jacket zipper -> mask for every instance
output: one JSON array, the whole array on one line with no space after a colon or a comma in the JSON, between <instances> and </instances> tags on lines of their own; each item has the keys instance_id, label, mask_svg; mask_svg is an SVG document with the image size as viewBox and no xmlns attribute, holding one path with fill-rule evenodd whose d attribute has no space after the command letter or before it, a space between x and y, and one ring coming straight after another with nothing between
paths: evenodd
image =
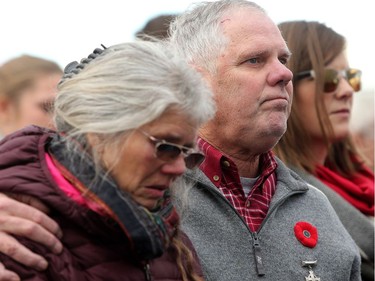
<instances>
[{"instance_id":1,"label":"jacket zipper","mask_svg":"<svg viewBox=\"0 0 375 281\"><path fill-rule=\"evenodd\" d=\"M253 232L252 234L253 238L253 245L256 268L258 276L262 276L265 275L263 263L261 252L261 248L260 246L257 232Z\"/></svg>"},{"instance_id":2,"label":"jacket zipper","mask_svg":"<svg viewBox=\"0 0 375 281\"><path fill-rule=\"evenodd\" d=\"M304 193L300 191L295 191L293 192L288 194L281 198L280 199L273 207L273 208L268 211L267 215L262 222L257 232L253 232L247 227L253 238L253 243L254 255L256 267L257 275L260 276L264 276L265 274L264 269L263 260L261 252L261 247L258 236L263 226L269 218L272 213L285 201L285 199L294 194L300 193ZM242 220L245 224L247 226L246 222L241 218ZM235 209L233 210L237 212Z\"/></svg>"},{"instance_id":3,"label":"jacket zipper","mask_svg":"<svg viewBox=\"0 0 375 281\"><path fill-rule=\"evenodd\" d=\"M273 206L273 208L268 211L267 215L262 222L257 232L252 232L249 228L245 221L237 211L230 203L218 190L211 188L209 188L209 190L217 195L226 202L242 221L245 225L251 235L253 239L253 243L254 255L256 267L257 275L259 276L263 276L265 275L262 255L261 254L261 246L259 240L258 235L262 228L262 227L268 219L273 212L285 201L285 199L295 194L303 193L306 191L296 191L289 193L280 199L277 204Z\"/></svg>"}]
</instances>

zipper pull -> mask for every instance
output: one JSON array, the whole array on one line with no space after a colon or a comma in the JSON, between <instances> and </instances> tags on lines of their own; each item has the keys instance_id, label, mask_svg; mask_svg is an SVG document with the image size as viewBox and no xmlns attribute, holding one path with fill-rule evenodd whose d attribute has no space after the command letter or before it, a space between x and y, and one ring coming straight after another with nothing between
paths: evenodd
<instances>
[{"instance_id":1,"label":"zipper pull","mask_svg":"<svg viewBox=\"0 0 375 281\"><path fill-rule=\"evenodd\" d=\"M144 265L144 270L146 281L152 281L152 276L150 270L150 266L148 262L147 261Z\"/></svg>"},{"instance_id":2,"label":"zipper pull","mask_svg":"<svg viewBox=\"0 0 375 281\"><path fill-rule=\"evenodd\" d=\"M265 275L264 269L263 262L261 254L261 248L260 246L258 237L256 232L254 232L253 239L253 245L256 268L258 276L262 276Z\"/></svg>"}]
</instances>

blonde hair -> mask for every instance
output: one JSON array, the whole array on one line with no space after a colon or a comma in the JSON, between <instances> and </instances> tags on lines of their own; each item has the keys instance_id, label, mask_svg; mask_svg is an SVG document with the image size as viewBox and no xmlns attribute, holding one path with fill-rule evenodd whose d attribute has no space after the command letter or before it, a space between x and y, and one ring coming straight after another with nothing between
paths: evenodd
<instances>
[{"instance_id":1,"label":"blonde hair","mask_svg":"<svg viewBox=\"0 0 375 281\"><path fill-rule=\"evenodd\" d=\"M0 67L0 95L15 103L17 102L19 98L22 91L32 86L36 79L44 75L57 74L62 75L62 70L58 64L52 61L28 55L23 55L16 58L12 59L8 61Z\"/></svg>"}]
</instances>

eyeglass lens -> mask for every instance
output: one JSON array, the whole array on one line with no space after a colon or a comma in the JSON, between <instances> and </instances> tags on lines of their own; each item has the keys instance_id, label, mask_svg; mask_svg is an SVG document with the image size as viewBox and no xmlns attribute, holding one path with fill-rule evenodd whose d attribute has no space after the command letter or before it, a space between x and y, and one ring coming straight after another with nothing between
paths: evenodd
<instances>
[{"instance_id":1,"label":"eyeglass lens","mask_svg":"<svg viewBox=\"0 0 375 281\"><path fill-rule=\"evenodd\" d=\"M340 77L338 76L342 73L341 72L331 69L326 69L325 72L325 76L324 91L327 92L332 92L336 90L340 81ZM344 71L342 75L348 82L356 93L358 91L361 89L361 71L356 69L349 69Z\"/></svg>"},{"instance_id":2,"label":"eyeglass lens","mask_svg":"<svg viewBox=\"0 0 375 281\"><path fill-rule=\"evenodd\" d=\"M172 144L162 143L161 143L156 146L156 156L160 159L167 162L175 160L181 153L185 153L188 151L185 151L181 148ZM201 163L202 163L204 159L204 155L203 155L199 153L191 153L184 158L185 162L187 168L191 169L197 166Z\"/></svg>"},{"instance_id":3,"label":"eyeglass lens","mask_svg":"<svg viewBox=\"0 0 375 281\"><path fill-rule=\"evenodd\" d=\"M180 155L181 151L182 150L178 147L170 144L161 143L157 145L156 150L156 156L160 159L164 161L171 161L175 159Z\"/></svg>"}]
</instances>

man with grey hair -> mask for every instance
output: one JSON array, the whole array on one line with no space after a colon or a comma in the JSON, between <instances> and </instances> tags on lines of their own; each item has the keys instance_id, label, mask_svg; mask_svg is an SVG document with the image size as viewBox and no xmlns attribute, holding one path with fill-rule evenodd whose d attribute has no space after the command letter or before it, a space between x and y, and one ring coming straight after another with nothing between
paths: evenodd
<instances>
[{"instance_id":1,"label":"man with grey hair","mask_svg":"<svg viewBox=\"0 0 375 281\"><path fill-rule=\"evenodd\" d=\"M206 158L199 169L187 173L186 180L199 182L190 190L187 202L183 209L184 219L181 225L192 240L200 258L207 280L348 280L360 280L360 258L356 245L343 226L325 196L315 188L308 185L273 155L271 151L286 130L292 102L292 73L285 65L291 54L277 26L257 4L243 0L224 0L199 4L182 14L171 24L170 41L179 51L204 77L213 90L217 106L217 115L200 129L198 143Z\"/></svg>"}]
</instances>

